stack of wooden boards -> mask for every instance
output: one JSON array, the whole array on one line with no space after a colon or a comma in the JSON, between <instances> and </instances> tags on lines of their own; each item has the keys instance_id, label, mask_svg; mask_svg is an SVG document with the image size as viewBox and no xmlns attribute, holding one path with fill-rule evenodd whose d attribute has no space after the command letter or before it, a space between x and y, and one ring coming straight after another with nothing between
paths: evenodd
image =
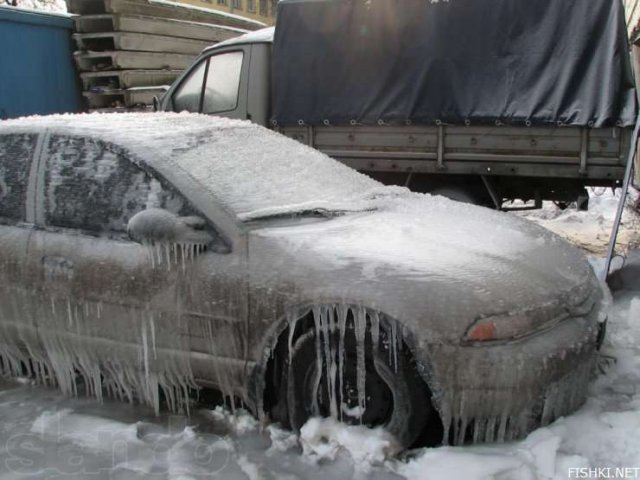
<instances>
[{"instance_id":1,"label":"stack of wooden boards","mask_svg":"<svg viewBox=\"0 0 640 480\"><path fill-rule=\"evenodd\" d=\"M89 110L103 110L145 108L153 102L153 97L162 94L168 87L205 47L265 26L261 23L226 13L163 0L67 0L68 12L76 14L74 39L78 48L74 55L83 85L83 96L87 99Z\"/></svg>"}]
</instances>

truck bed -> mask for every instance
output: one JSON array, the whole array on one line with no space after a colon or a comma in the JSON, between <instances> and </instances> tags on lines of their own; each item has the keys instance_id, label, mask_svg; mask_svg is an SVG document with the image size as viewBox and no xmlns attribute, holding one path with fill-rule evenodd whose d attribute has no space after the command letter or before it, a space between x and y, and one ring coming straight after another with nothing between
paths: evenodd
<instances>
[{"instance_id":1,"label":"truck bed","mask_svg":"<svg viewBox=\"0 0 640 480\"><path fill-rule=\"evenodd\" d=\"M415 176L440 174L483 177L494 186L496 195L504 200L525 197L572 201L578 190L570 186L576 182L585 185L616 186L624 176L626 156L631 134L630 129L617 127L596 129L571 127L445 126L336 126L302 126L278 128L281 133L322 151L332 157L360 171L379 177L385 174L395 174L400 184L405 176L408 184ZM527 193L518 185L520 192L517 196L510 194L509 184L515 183L504 177L521 177L531 184L531 191Z\"/></svg>"}]
</instances>

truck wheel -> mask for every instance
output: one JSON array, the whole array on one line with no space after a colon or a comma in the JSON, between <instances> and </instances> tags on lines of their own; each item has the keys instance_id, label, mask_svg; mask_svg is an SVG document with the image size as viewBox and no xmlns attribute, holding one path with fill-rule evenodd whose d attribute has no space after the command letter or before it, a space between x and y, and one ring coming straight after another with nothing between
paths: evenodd
<instances>
[{"instance_id":1,"label":"truck wheel","mask_svg":"<svg viewBox=\"0 0 640 480\"><path fill-rule=\"evenodd\" d=\"M370 331L365 338L365 399L363 412L358 393L357 350L354 329L347 328L344 340L344 356L342 376L337 370L331 382L327 377L327 360L324 346L317 342L316 331L310 331L300 336L292 347L287 386L287 407L290 427L298 431L310 417L326 417L335 416L344 423L374 427L382 426L394 436L402 448L409 448L422 434L430 420L437 416L432 406L430 391L418 373L409 351L404 345L396 351L397 361L390 349L388 336L381 327L378 348L372 348ZM334 357L329 370L338 369L337 349L333 349ZM332 341L338 342L338 332L332 332Z\"/></svg>"}]
</instances>

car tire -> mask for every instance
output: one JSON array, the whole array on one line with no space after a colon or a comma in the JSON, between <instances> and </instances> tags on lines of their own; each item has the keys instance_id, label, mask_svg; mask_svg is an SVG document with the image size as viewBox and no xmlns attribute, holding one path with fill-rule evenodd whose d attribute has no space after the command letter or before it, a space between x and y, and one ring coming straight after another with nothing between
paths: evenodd
<instances>
[{"instance_id":1,"label":"car tire","mask_svg":"<svg viewBox=\"0 0 640 480\"><path fill-rule=\"evenodd\" d=\"M334 398L338 406L338 419L349 424L362 424L372 427L382 426L394 436L401 448L409 448L422 436L430 421L437 416L431 403L430 391L418 372L410 352L401 340L402 345L396 353L395 360L390 345L388 330L380 329L378 348L373 348L370 330L365 337L365 357L366 375L365 379L366 407L364 412L356 411L355 415L349 415L358 403L353 392L354 383L357 383L357 368L352 367L356 364L357 351L354 329L347 328L344 339L343 385L336 381L334 387ZM298 337L292 345L286 388L288 425L298 432L308 419L314 416L329 417L332 413L330 409L329 384L326 380L326 366L325 349L318 347L316 330L310 330ZM330 333L337 343L338 331ZM318 362L318 355L323 358ZM318 372L319 364L322 371Z\"/></svg>"}]
</instances>

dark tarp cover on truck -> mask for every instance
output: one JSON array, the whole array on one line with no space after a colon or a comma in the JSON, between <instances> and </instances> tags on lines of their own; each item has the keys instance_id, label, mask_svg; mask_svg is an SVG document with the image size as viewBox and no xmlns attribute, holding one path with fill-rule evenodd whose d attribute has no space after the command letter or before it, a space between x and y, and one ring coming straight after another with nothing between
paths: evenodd
<instances>
[{"instance_id":1,"label":"dark tarp cover on truck","mask_svg":"<svg viewBox=\"0 0 640 480\"><path fill-rule=\"evenodd\" d=\"M636 108L635 95L629 59L622 3L617 0L282 0L278 7L278 18L273 50L273 122L279 125L310 124L438 123L475 124L488 123L591 126L633 125Z\"/></svg>"}]
</instances>

